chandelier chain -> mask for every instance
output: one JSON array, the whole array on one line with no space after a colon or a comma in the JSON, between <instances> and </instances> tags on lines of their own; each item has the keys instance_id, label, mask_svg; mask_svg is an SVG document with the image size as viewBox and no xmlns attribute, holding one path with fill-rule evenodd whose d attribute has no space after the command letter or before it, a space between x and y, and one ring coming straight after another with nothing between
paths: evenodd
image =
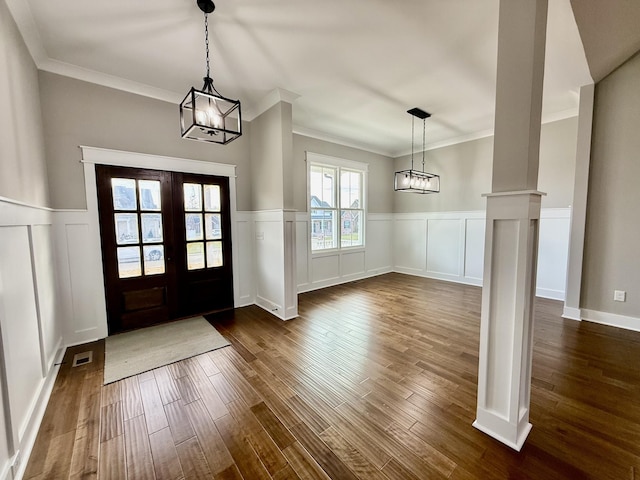
<instances>
[{"instance_id":1,"label":"chandelier chain","mask_svg":"<svg viewBox=\"0 0 640 480\"><path fill-rule=\"evenodd\" d=\"M208 14L206 13L204 14L205 20L205 36L206 58L206 77L209 78L210 76L210 70L209 49L209 41L208 20Z\"/></svg>"}]
</instances>

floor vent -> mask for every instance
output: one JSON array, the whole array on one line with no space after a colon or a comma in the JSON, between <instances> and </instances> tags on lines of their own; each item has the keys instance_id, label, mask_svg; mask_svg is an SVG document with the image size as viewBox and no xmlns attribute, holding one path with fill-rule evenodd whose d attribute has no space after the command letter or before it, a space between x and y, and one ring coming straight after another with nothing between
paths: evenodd
<instances>
[{"instance_id":1,"label":"floor vent","mask_svg":"<svg viewBox=\"0 0 640 480\"><path fill-rule=\"evenodd\" d=\"M74 356L72 364L72 367L74 367L90 363L92 362L93 351L86 351L88 352L79 353Z\"/></svg>"}]
</instances>

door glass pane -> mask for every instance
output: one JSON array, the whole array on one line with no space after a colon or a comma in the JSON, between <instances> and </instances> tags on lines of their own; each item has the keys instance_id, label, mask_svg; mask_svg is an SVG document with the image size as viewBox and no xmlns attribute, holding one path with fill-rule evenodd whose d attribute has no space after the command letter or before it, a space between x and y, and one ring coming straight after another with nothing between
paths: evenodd
<instances>
[{"instance_id":1,"label":"door glass pane","mask_svg":"<svg viewBox=\"0 0 640 480\"><path fill-rule=\"evenodd\" d=\"M218 241L214 242L207 242L206 245L207 267L219 267L223 265L222 246L222 242Z\"/></svg>"},{"instance_id":2,"label":"door glass pane","mask_svg":"<svg viewBox=\"0 0 640 480\"><path fill-rule=\"evenodd\" d=\"M185 214L186 238L187 241L198 240L203 240L202 221L202 214Z\"/></svg>"},{"instance_id":3,"label":"door glass pane","mask_svg":"<svg viewBox=\"0 0 640 480\"><path fill-rule=\"evenodd\" d=\"M137 210L136 193L136 183L134 179L116 178L111 178L112 186L112 191L114 210Z\"/></svg>"},{"instance_id":4,"label":"door glass pane","mask_svg":"<svg viewBox=\"0 0 640 480\"><path fill-rule=\"evenodd\" d=\"M205 214L206 238L208 240L216 240L222 238L221 231L221 214Z\"/></svg>"},{"instance_id":5,"label":"door glass pane","mask_svg":"<svg viewBox=\"0 0 640 480\"><path fill-rule=\"evenodd\" d=\"M220 194L220 187L217 185L204 185L205 211L212 212L216 212L220 211L221 207Z\"/></svg>"},{"instance_id":6,"label":"door glass pane","mask_svg":"<svg viewBox=\"0 0 640 480\"><path fill-rule=\"evenodd\" d=\"M201 269L205 268L205 263L204 246L203 242L198 242L196 243L191 243L187 244L187 266L188 270L192 270Z\"/></svg>"},{"instance_id":7,"label":"door glass pane","mask_svg":"<svg viewBox=\"0 0 640 480\"><path fill-rule=\"evenodd\" d=\"M160 181L139 180L140 204L140 209L150 211L160 211L161 207L160 190Z\"/></svg>"},{"instance_id":8,"label":"door glass pane","mask_svg":"<svg viewBox=\"0 0 640 480\"><path fill-rule=\"evenodd\" d=\"M137 244L139 242L137 213L116 213L114 216L117 245Z\"/></svg>"},{"instance_id":9,"label":"door glass pane","mask_svg":"<svg viewBox=\"0 0 640 480\"><path fill-rule=\"evenodd\" d=\"M118 269L119 278L125 278L141 276L141 268L140 249L137 247L117 247Z\"/></svg>"},{"instance_id":10,"label":"door glass pane","mask_svg":"<svg viewBox=\"0 0 640 480\"><path fill-rule=\"evenodd\" d=\"M165 273L164 252L164 247L162 245L143 246L144 262L144 271L145 275L153 275Z\"/></svg>"},{"instance_id":11,"label":"door glass pane","mask_svg":"<svg viewBox=\"0 0 640 480\"><path fill-rule=\"evenodd\" d=\"M144 213L141 214L143 243L158 243L163 241L162 220L161 214L152 214Z\"/></svg>"},{"instance_id":12,"label":"door glass pane","mask_svg":"<svg viewBox=\"0 0 640 480\"><path fill-rule=\"evenodd\" d=\"M184 207L185 211L202 211L202 189L200 184L196 184L184 183Z\"/></svg>"}]
</instances>

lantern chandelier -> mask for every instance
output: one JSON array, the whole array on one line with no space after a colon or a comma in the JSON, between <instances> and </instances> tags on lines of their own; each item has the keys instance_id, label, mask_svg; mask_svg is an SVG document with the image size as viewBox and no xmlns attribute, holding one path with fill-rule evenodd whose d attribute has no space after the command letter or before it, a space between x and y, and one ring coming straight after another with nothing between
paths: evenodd
<instances>
[{"instance_id":1,"label":"lantern chandelier","mask_svg":"<svg viewBox=\"0 0 640 480\"><path fill-rule=\"evenodd\" d=\"M214 87L213 80L210 76L208 15L216 9L212 0L197 0L197 4L204 14L206 62L206 75L203 79L205 83L200 91L193 86L180 105L181 137L206 142L222 144L227 144L242 135L241 105L239 100L231 100L221 95Z\"/></svg>"},{"instance_id":2,"label":"lantern chandelier","mask_svg":"<svg viewBox=\"0 0 640 480\"><path fill-rule=\"evenodd\" d=\"M411 163L411 169L395 172L394 183L394 190L396 191L417 193L421 194L434 193L439 193L440 189L440 179L439 175L424 172L425 164L426 119L432 115L417 107L407 111L412 117L412 140ZM422 171L414 170L414 126L416 117L422 119L423 125L422 158Z\"/></svg>"}]
</instances>

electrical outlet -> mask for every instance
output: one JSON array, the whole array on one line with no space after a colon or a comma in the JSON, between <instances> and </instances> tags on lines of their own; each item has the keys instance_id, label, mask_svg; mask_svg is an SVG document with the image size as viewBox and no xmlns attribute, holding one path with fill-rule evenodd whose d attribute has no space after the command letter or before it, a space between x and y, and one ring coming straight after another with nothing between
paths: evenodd
<instances>
[{"instance_id":1,"label":"electrical outlet","mask_svg":"<svg viewBox=\"0 0 640 480\"><path fill-rule=\"evenodd\" d=\"M614 301L623 302L627 301L626 300L626 291L616 290L614 290Z\"/></svg>"}]
</instances>

